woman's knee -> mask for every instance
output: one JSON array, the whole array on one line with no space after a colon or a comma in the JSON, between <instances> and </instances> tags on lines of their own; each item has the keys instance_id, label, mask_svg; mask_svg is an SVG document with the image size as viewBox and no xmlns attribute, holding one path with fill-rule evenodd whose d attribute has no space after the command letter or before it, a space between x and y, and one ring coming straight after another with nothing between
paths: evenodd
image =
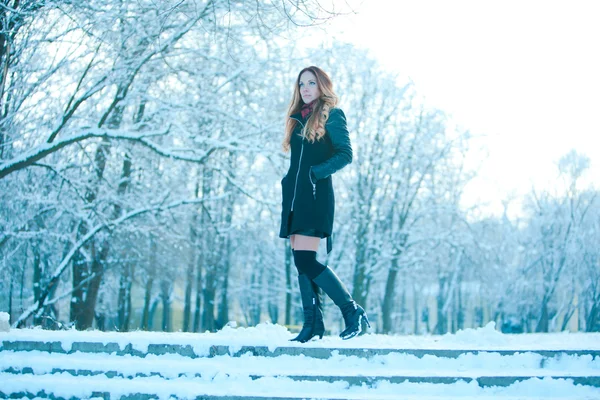
<instances>
[{"instance_id":1,"label":"woman's knee","mask_svg":"<svg viewBox=\"0 0 600 400\"><path fill-rule=\"evenodd\" d=\"M294 250L293 254L294 256L294 262L299 274L305 274L311 279L313 279L322 273L327 267L316 260L317 251L305 250Z\"/></svg>"}]
</instances>

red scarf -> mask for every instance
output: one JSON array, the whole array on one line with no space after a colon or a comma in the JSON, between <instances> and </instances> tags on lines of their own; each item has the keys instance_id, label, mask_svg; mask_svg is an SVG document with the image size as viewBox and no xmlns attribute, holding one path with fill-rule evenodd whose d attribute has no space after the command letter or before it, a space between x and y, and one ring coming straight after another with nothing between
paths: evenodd
<instances>
[{"instance_id":1,"label":"red scarf","mask_svg":"<svg viewBox=\"0 0 600 400\"><path fill-rule=\"evenodd\" d=\"M302 118L306 119L305 118L313 111L313 108L317 100L313 100L311 103L305 104L302 106L301 111Z\"/></svg>"}]
</instances>

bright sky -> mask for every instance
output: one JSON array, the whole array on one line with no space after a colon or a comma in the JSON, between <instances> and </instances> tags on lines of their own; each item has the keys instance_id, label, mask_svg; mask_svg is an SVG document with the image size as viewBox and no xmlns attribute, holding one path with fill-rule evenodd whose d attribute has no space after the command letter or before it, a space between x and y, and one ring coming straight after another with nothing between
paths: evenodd
<instances>
[{"instance_id":1,"label":"bright sky","mask_svg":"<svg viewBox=\"0 0 600 400\"><path fill-rule=\"evenodd\" d=\"M475 134L486 136L479 143L487 148L488 155L475 154L472 161L483 160L478 179L468 188L467 197L476 200L492 202L495 210L500 210L500 201L512 195L521 196L532 188L556 190L556 161L572 149L590 156L592 166L587 175L588 184L594 177L600 177L600 1L540 1L430 0L408 1L365 0L357 9L358 15L336 18L332 27L337 37L369 49L384 66L415 82L418 91L428 103L449 113L461 125Z\"/></svg>"}]
</instances>

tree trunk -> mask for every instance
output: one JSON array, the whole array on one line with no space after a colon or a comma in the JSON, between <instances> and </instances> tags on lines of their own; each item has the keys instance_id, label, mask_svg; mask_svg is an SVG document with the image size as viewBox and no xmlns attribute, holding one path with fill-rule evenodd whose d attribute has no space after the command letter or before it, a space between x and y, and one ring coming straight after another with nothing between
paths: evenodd
<instances>
[{"instance_id":1,"label":"tree trunk","mask_svg":"<svg viewBox=\"0 0 600 400\"><path fill-rule=\"evenodd\" d=\"M414 322L413 333L416 335L420 334L419 333L419 321L420 317L419 306L419 294L417 290L417 286L413 283L413 312Z\"/></svg>"},{"instance_id":2,"label":"tree trunk","mask_svg":"<svg viewBox=\"0 0 600 400\"><path fill-rule=\"evenodd\" d=\"M370 281L370 278L367 273L367 242L368 238L367 234L368 228L366 221L361 220L359 226L356 237L356 251L354 272L353 281L353 287L352 296L356 302L366 309L367 309L367 299Z\"/></svg>"},{"instance_id":3,"label":"tree trunk","mask_svg":"<svg viewBox=\"0 0 600 400\"><path fill-rule=\"evenodd\" d=\"M21 307L23 307L25 299L24 300L25 281L27 262L27 260L24 260L21 270L20 281L20 291L19 302Z\"/></svg>"},{"instance_id":4,"label":"tree trunk","mask_svg":"<svg viewBox=\"0 0 600 400\"><path fill-rule=\"evenodd\" d=\"M600 303L599 299L594 299L592 306L586 319L586 332L600 332Z\"/></svg>"},{"instance_id":5,"label":"tree trunk","mask_svg":"<svg viewBox=\"0 0 600 400\"><path fill-rule=\"evenodd\" d=\"M225 202L225 208L223 216L223 222L225 233L221 233L221 247L219 250L221 253L220 261L221 283L221 291L216 328L221 329L229 320L229 307L228 298L229 276L231 265L231 241L232 243L231 231L235 199L234 192L234 188L229 179L225 186L225 193L229 193L230 195ZM236 157L233 152L229 152L228 157L228 166L234 180L236 178L235 171L235 163Z\"/></svg>"},{"instance_id":6,"label":"tree trunk","mask_svg":"<svg viewBox=\"0 0 600 400\"><path fill-rule=\"evenodd\" d=\"M537 325L535 331L539 333L542 332L548 332L549 324L548 301L545 297L542 302L540 317Z\"/></svg>"},{"instance_id":7,"label":"tree trunk","mask_svg":"<svg viewBox=\"0 0 600 400\"><path fill-rule=\"evenodd\" d=\"M397 313L398 317L396 318L395 325L396 326L392 325L392 331L398 331L398 326L399 324L402 334L407 333L406 324L406 317L408 313L408 310L406 306L407 302L406 300L407 294L406 282L403 278L401 288L402 291L400 297L400 301L397 305Z\"/></svg>"},{"instance_id":8,"label":"tree trunk","mask_svg":"<svg viewBox=\"0 0 600 400\"><path fill-rule=\"evenodd\" d=\"M197 239L196 223L197 223L196 213L194 211L192 219L192 225L190 229L190 239L192 246L192 250L186 274L183 319L183 332L190 332L192 328L191 318L192 316L192 306L191 299L193 290L193 286L195 281L194 276L194 272L196 267ZM196 191L196 198L197 196L197 189Z\"/></svg>"},{"instance_id":9,"label":"tree trunk","mask_svg":"<svg viewBox=\"0 0 600 400\"><path fill-rule=\"evenodd\" d=\"M152 297L153 278L149 277L146 282L144 298L144 304L140 328L145 331L149 330L149 315Z\"/></svg>"},{"instance_id":10,"label":"tree trunk","mask_svg":"<svg viewBox=\"0 0 600 400\"><path fill-rule=\"evenodd\" d=\"M569 323L577 308L576 303L575 305L576 299L576 284L573 277L573 280L571 284L572 290L568 304L564 313L564 317L562 322L560 331L562 332L565 331Z\"/></svg>"},{"instance_id":11,"label":"tree trunk","mask_svg":"<svg viewBox=\"0 0 600 400\"><path fill-rule=\"evenodd\" d=\"M192 256L189 262L188 267L186 272L185 291L184 300L183 323L183 332L190 332L191 326L191 298L193 289L194 279L195 262L195 258L196 257ZM193 239L191 243L196 243Z\"/></svg>"},{"instance_id":12,"label":"tree trunk","mask_svg":"<svg viewBox=\"0 0 600 400\"><path fill-rule=\"evenodd\" d=\"M285 304L285 325L287 326L291 325L292 296L292 284L291 280L292 262L292 250L288 240L285 243L285 257L284 261L285 269L286 289Z\"/></svg>"},{"instance_id":13,"label":"tree trunk","mask_svg":"<svg viewBox=\"0 0 600 400\"><path fill-rule=\"evenodd\" d=\"M457 292L457 296L456 317L456 330L460 330L464 329L465 315L463 304L463 303L461 286L460 281L456 288Z\"/></svg>"},{"instance_id":14,"label":"tree trunk","mask_svg":"<svg viewBox=\"0 0 600 400\"><path fill-rule=\"evenodd\" d=\"M267 310L270 320L273 324L277 324L279 319L279 306L280 302L279 297L280 292L279 277L273 269L269 269L267 278L266 287L264 288L268 301Z\"/></svg>"},{"instance_id":15,"label":"tree trunk","mask_svg":"<svg viewBox=\"0 0 600 400\"><path fill-rule=\"evenodd\" d=\"M155 317L157 308L159 303L161 299L161 296L159 295L152 301L149 312L149 317L148 322L149 320L148 330L153 330Z\"/></svg>"},{"instance_id":16,"label":"tree trunk","mask_svg":"<svg viewBox=\"0 0 600 400\"><path fill-rule=\"evenodd\" d=\"M382 308L382 333L387 334L392 332L393 326L392 316L395 310L395 289L398 272L398 261L396 257L392 261L392 265L388 272ZM398 309L396 306L396 312Z\"/></svg>"},{"instance_id":17,"label":"tree trunk","mask_svg":"<svg viewBox=\"0 0 600 400\"><path fill-rule=\"evenodd\" d=\"M9 324L12 325L12 319L14 318L12 310L13 310L13 300L14 284L15 280L14 279L10 279L9 290L9 299L8 306L9 320ZM13 265L12 272L13 272L12 276L16 276L14 267Z\"/></svg>"},{"instance_id":18,"label":"tree trunk","mask_svg":"<svg viewBox=\"0 0 600 400\"><path fill-rule=\"evenodd\" d=\"M279 309L278 305L276 301L270 301L269 304L268 308L269 316L270 319L273 324L277 324L278 323L279 313Z\"/></svg>"},{"instance_id":19,"label":"tree trunk","mask_svg":"<svg viewBox=\"0 0 600 400\"><path fill-rule=\"evenodd\" d=\"M198 254L196 262L196 287L195 306L194 317L193 332L199 332L201 328L201 310L202 304L203 284L202 280L203 264L203 254ZM196 251L200 251L197 248Z\"/></svg>"},{"instance_id":20,"label":"tree trunk","mask_svg":"<svg viewBox=\"0 0 600 400\"><path fill-rule=\"evenodd\" d=\"M219 329L223 328L229 321L229 317L228 288L228 273L226 271L221 288L220 298L217 321L218 321L216 328ZM230 269L227 267L227 271Z\"/></svg>"},{"instance_id":21,"label":"tree trunk","mask_svg":"<svg viewBox=\"0 0 600 400\"><path fill-rule=\"evenodd\" d=\"M100 285L101 284L104 270L104 263L108 255L108 243L104 242L104 246L98 250L96 243L93 243L92 250L91 277L88 283L85 298L82 305L81 312L75 322L76 329L83 330L91 328L94 320L96 303L98 297Z\"/></svg>"},{"instance_id":22,"label":"tree trunk","mask_svg":"<svg viewBox=\"0 0 600 400\"><path fill-rule=\"evenodd\" d=\"M192 321L192 305L191 301L194 283L195 281L194 276L194 272L196 268L196 260L198 249L198 219L196 210L193 210L192 215L190 229L190 241L192 245L191 257L190 258L186 275L183 323L183 332L189 332L193 330ZM196 178L195 198L198 198L200 189L198 180Z\"/></svg>"},{"instance_id":23,"label":"tree trunk","mask_svg":"<svg viewBox=\"0 0 600 400\"><path fill-rule=\"evenodd\" d=\"M280 275L275 270L269 269L267 279L266 286L264 289L268 299L267 310L270 319L273 324L277 324L279 320L280 308L279 309L280 301L281 285L279 284L280 280Z\"/></svg>"},{"instance_id":24,"label":"tree trunk","mask_svg":"<svg viewBox=\"0 0 600 400\"><path fill-rule=\"evenodd\" d=\"M222 241L221 257L221 279L220 298L217 317L215 325L216 330L222 329L229 320L229 307L228 298L229 274L231 263L230 252L231 254L231 242L229 230L231 226L231 218L233 211L233 204L229 205L227 210L226 223L226 228L228 232Z\"/></svg>"},{"instance_id":25,"label":"tree trunk","mask_svg":"<svg viewBox=\"0 0 600 400\"><path fill-rule=\"evenodd\" d=\"M437 298L437 321L435 331L434 333L439 334L443 334L447 333L448 329L447 322L447 316L444 310L446 286L448 285L447 278L443 277L439 277L439 290Z\"/></svg>"},{"instance_id":26,"label":"tree trunk","mask_svg":"<svg viewBox=\"0 0 600 400\"><path fill-rule=\"evenodd\" d=\"M93 257L89 266L80 257L79 262L74 263L74 268L80 268L88 271L74 271L74 286L82 284L81 278L89 274L91 278L81 289L77 296L71 304L71 308L75 307L75 325L77 329L87 329L92 326L98 293L102 278L104 265L109 252L109 239L104 239L98 244L94 239L89 246L91 248L90 253ZM100 183L103 179L107 161L107 157L111 147L109 141L104 138L96 150L94 159L95 179L89 186L85 197L88 204L94 203L98 194ZM108 110L98 124L100 129L107 120L109 129L116 129L120 127L123 118L124 108L120 103L124 98L127 92L127 87L119 86L113 102L114 107ZM121 195L126 191L131 171L131 160L126 156L123 165L122 180L117 193ZM84 236L87 231L87 224L82 223L79 237ZM121 213L120 207L116 204L113 214L114 219ZM79 281L75 281L76 277Z\"/></svg>"},{"instance_id":27,"label":"tree trunk","mask_svg":"<svg viewBox=\"0 0 600 400\"><path fill-rule=\"evenodd\" d=\"M262 296L257 295L256 291L260 290L262 287L261 283L262 279L262 269L253 269L251 280L251 297L249 311L249 324L254 326L260 323L262 311Z\"/></svg>"},{"instance_id":28,"label":"tree trunk","mask_svg":"<svg viewBox=\"0 0 600 400\"><path fill-rule=\"evenodd\" d=\"M39 246L40 242L34 242L32 247L31 247L33 255L33 283L34 303L39 302L41 293L42 278L43 272L41 265L41 260ZM40 326L43 320L42 316L38 316L38 313L34 317L33 322L34 326Z\"/></svg>"},{"instance_id":29,"label":"tree trunk","mask_svg":"<svg viewBox=\"0 0 600 400\"><path fill-rule=\"evenodd\" d=\"M24 4L19 0L10 3L6 1L2 1L2 7L0 7L0 120L4 120L8 114L9 106L5 99L10 99L10 90L7 90L9 72L9 68L13 62L11 58L19 59L19 54L15 54L18 50L13 45L21 28L32 21L35 13L46 5L44 1L34 2L31 1ZM4 150L10 147L5 145L7 138L7 134L5 130L0 127L0 161L5 157ZM27 14L27 18L23 17Z\"/></svg>"},{"instance_id":30,"label":"tree trunk","mask_svg":"<svg viewBox=\"0 0 600 400\"><path fill-rule=\"evenodd\" d=\"M144 306L142 315L141 324L140 328L146 331L150 329L151 324L150 315L150 311L152 299L152 291L156 268L156 244L154 238L150 238L150 256L146 280L144 300Z\"/></svg>"},{"instance_id":31,"label":"tree trunk","mask_svg":"<svg viewBox=\"0 0 600 400\"><path fill-rule=\"evenodd\" d=\"M133 279L133 272L134 268L132 264L126 262L121 265L121 273L118 300L118 329L123 332L129 331L129 327L131 311L131 291ZM132 160L126 152L123 162L121 178L117 191L117 196L122 197L127 191L131 180ZM122 214L122 206L116 201L113 211L113 219L119 218ZM104 245L109 246L107 239Z\"/></svg>"},{"instance_id":32,"label":"tree trunk","mask_svg":"<svg viewBox=\"0 0 600 400\"><path fill-rule=\"evenodd\" d=\"M170 281L164 278L161 282L161 296L163 311L163 315L161 327L163 332L170 332L172 327L171 314L171 293L172 285Z\"/></svg>"},{"instance_id":33,"label":"tree trunk","mask_svg":"<svg viewBox=\"0 0 600 400\"><path fill-rule=\"evenodd\" d=\"M130 263L126 263L122 265L118 297L118 329L122 332L126 332L129 330L129 326L131 313L131 293L133 278L133 265Z\"/></svg>"},{"instance_id":34,"label":"tree trunk","mask_svg":"<svg viewBox=\"0 0 600 400\"><path fill-rule=\"evenodd\" d=\"M196 249L197 253L196 290L197 290L196 296L194 320L194 332L198 332L201 330L212 330L214 319L214 303L211 317L205 315L210 307L206 302L210 295L206 290L210 290L209 283L212 279L210 276L211 272L208 264L209 256L208 252L212 250L210 245L212 238L208 236L207 228L210 218L206 207L202 205L202 210L200 214L200 224L197 232L202 232L202 237L199 237L198 245ZM210 169L204 168L202 172L202 197L208 197L211 193L211 187L213 175ZM205 325L205 319L211 321L209 326ZM213 292L212 301L214 301L214 287Z\"/></svg>"},{"instance_id":35,"label":"tree trunk","mask_svg":"<svg viewBox=\"0 0 600 400\"><path fill-rule=\"evenodd\" d=\"M202 324L203 330L207 330L212 332L215 331L215 305L216 283L215 275L214 266L210 266L206 271L205 280L205 286L203 292L203 301Z\"/></svg>"},{"instance_id":36,"label":"tree trunk","mask_svg":"<svg viewBox=\"0 0 600 400\"><path fill-rule=\"evenodd\" d=\"M76 329L83 330L91 327L93 322L95 305L97 297L97 293L101 280L103 263L104 259L100 259L96 258L97 244L95 238L90 244L86 246L88 253L92 255L91 263L86 262L84 255L79 251L72 264L73 270L73 288L70 317L71 321L75 323ZM96 178L90 185L85 195L87 204L93 203L97 197L99 186L105 170L107 158L110 146L107 140L103 139L102 143L98 147L95 154L94 163ZM88 231L87 223L82 221L79 226L77 237L78 239L86 235ZM97 255L108 254L108 249L103 247ZM97 277L94 273L98 273Z\"/></svg>"},{"instance_id":37,"label":"tree trunk","mask_svg":"<svg viewBox=\"0 0 600 400\"><path fill-rule=\"evenodd\" d=\"M89 325L93 324L95 318L96 325L96 329L100 330L101 331L106 331L107 329L107 319L105 313L101 312L94 312L94 318L92 319L92 323ZM97 302L98 304L102 305L103 301L101 296Z\"/></svg>"},{"instance_id":38,"label":"tree trunk","mask_svg":"<svg viewBox=\"0 0 600 400\"><path fill-rule=\"evenodd\" d=\"M72 266L72 288L70 307L70 321L74 322L78 320L81 313L85 294L85 288L84 283L89 274L88 268L88 264L84 256L80 251L73 257ZM86 230L82 221L78 229L78 237L84 236Z\"/></svg>"}]
</instances>

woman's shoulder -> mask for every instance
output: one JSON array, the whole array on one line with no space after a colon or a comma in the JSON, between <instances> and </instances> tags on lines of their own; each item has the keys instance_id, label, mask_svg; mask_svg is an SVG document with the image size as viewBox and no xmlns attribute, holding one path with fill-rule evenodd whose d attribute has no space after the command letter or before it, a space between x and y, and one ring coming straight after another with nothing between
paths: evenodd
<instances>
[{"instance_id":1,"label":"woman's shoulder","mask_svg":"<svg viewBox=\"0 0 600 400\"><path fill-rule=\"evenodd\" d=\"M345 124L346 123L346 119L344 111L340 108L336 107L332 108L331 108L329 112L329 116L327 121L327 125L329 125L337 123L341 123Z\"/></svg>"}]
</instances>

